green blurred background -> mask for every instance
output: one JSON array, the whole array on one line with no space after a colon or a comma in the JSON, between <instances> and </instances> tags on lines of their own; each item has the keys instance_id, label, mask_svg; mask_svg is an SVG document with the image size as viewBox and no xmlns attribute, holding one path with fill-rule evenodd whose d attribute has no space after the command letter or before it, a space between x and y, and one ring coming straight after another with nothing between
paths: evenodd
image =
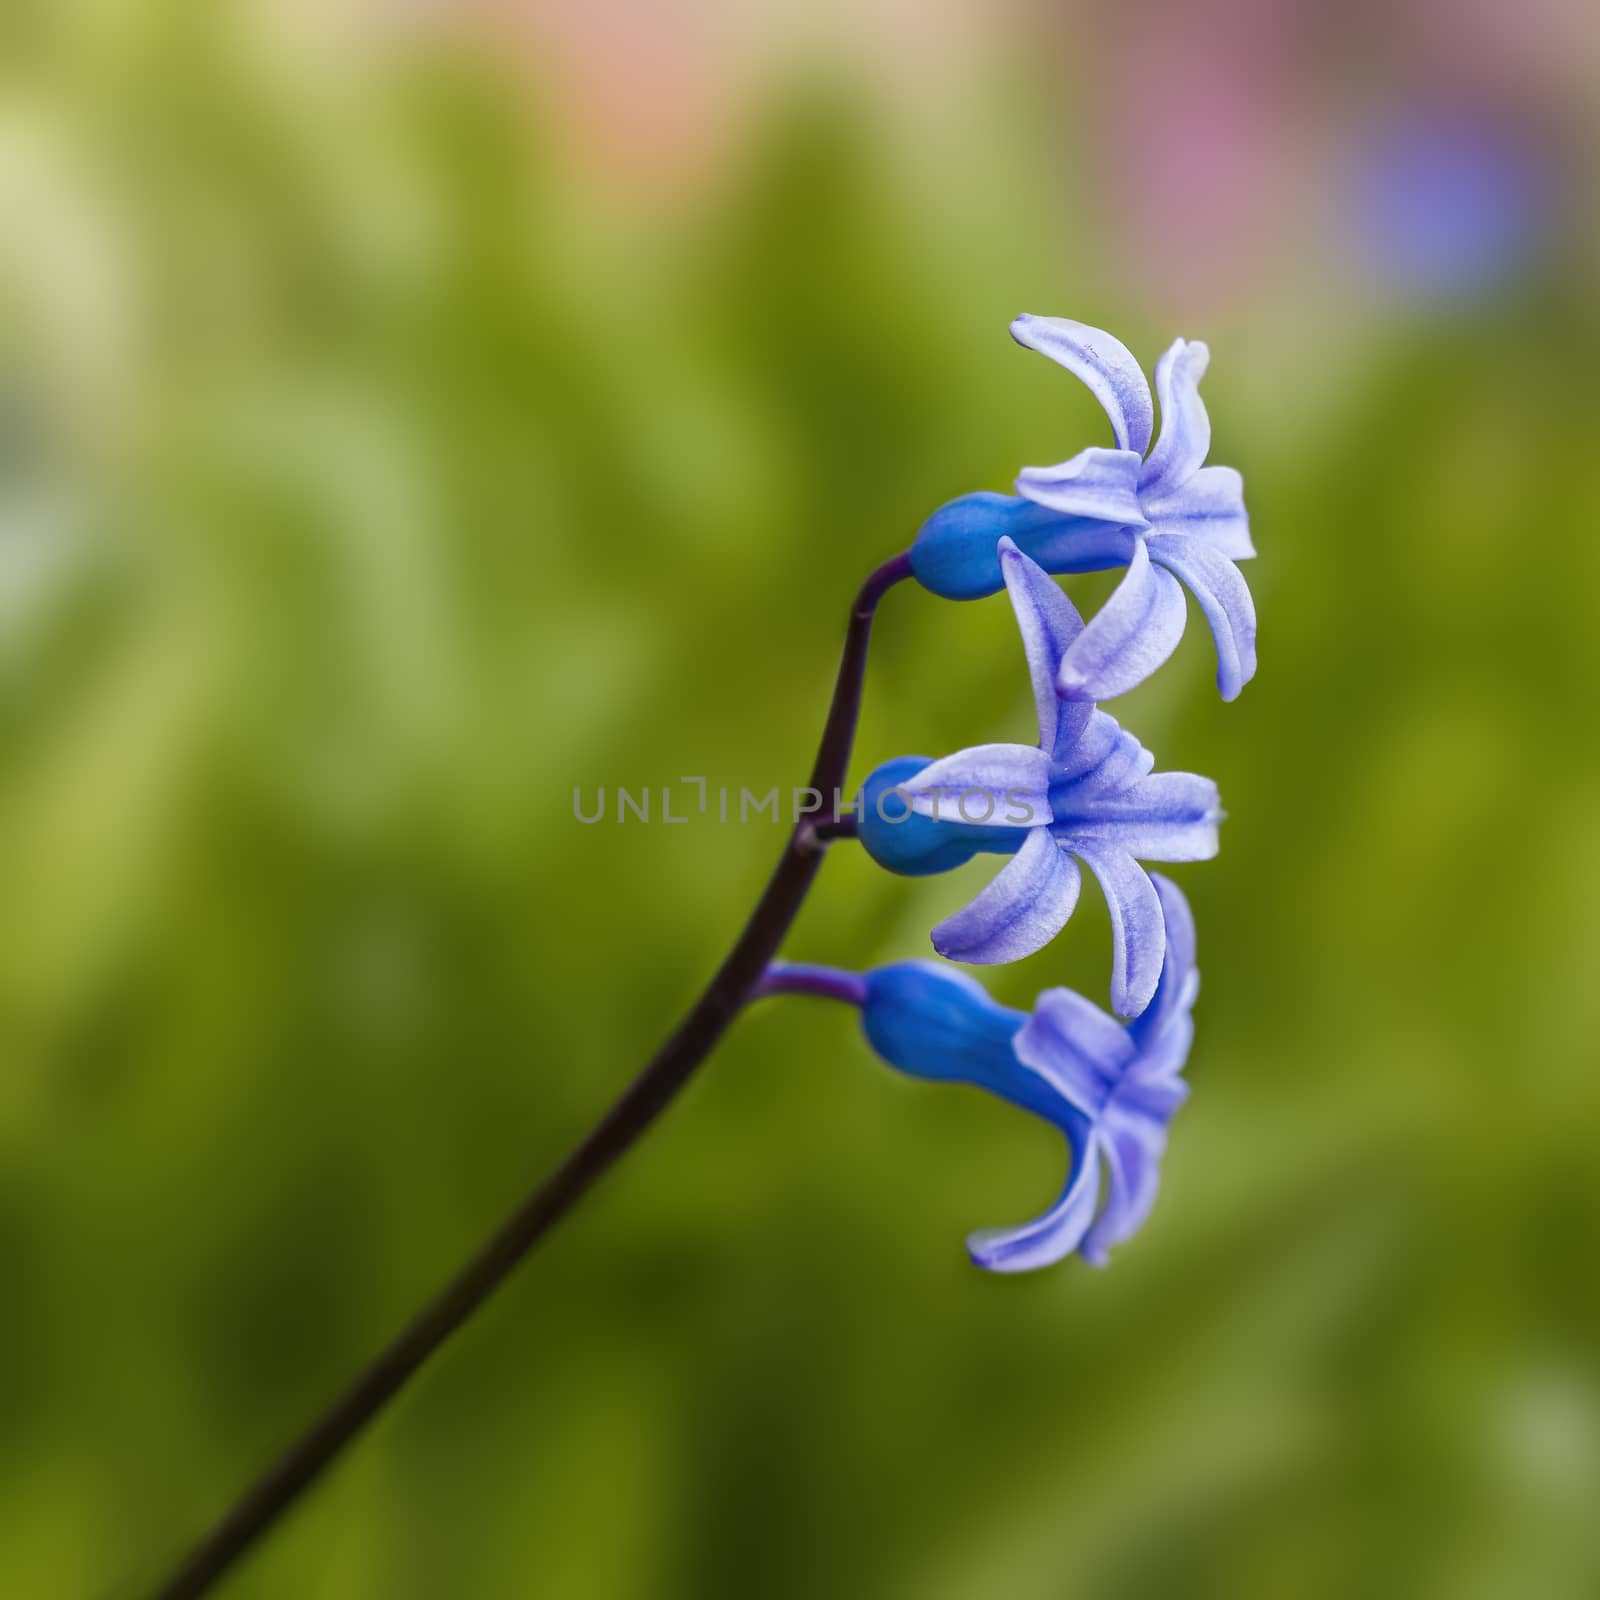
<instances>
[{"instance_id":1,"label":"green blurred background","mask_svg":"<svg viewBox=\"0 0 1600 1600\"><path fill-rule=\"evenodd\" d=\"M964 1233L1036 1214L1063 1177L1049 1131L973 1093L895 1079L836 1008L776 1001L741 1021L683 1101L229 1586L242 1597L871 1597L1566 1597L1600 1593L1600 1255L1596 589L1600 580L1592 18L1557 1L1375 13L1235 1L1186 11L1087 5L580 6L21 4L0 25L0 1594L21 1599L138 1594L574 1139L668 1030L717 961L780 848L773 823L579 827L573 787L801 782L824 709L849 593L942 500L1104 440L1092 400L1004 332L1022 309L1110 326L1149 363L1176 333L1211 341L1215 458L1244 470L1258 549L1261 675L1223 707L1198 621L1171 667L1115 708L1167 766L1213 774L1231 813L1218 862L1175 871L1197 910L1205 984L1197 1044L1154 1218L1112 1263L998 1280L965 1264ZM1006 601L951 605L907 587L885 603L856 765L1028 733L1030 698ZM912 957L990 868L916 882L887 878L846 845L829 859L790 954L855 965ZM1513 197L1445 181L1443 242L1414 190L1386 210L1358 200L1401 170L1418 106L1512 173ZM1059 981L1105 997L1109 931L1092 892L1057 945L991 981L1014 1004Z\"/></svg>"}]
</instances>

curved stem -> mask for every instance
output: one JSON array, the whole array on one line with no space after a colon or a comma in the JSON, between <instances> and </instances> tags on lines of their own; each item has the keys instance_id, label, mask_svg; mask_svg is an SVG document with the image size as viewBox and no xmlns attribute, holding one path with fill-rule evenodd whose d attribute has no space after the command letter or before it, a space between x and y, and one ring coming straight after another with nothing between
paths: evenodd
<instances>
[{"instance_id":1,"label":"curved stem","mask_svg":"<svg viewBox=\"0 0 1600 1600\"><path fill-rule=\"evenodd\" d=\"M775 962L770 965L751 992L751 999L782 995L805 995L834 1000L860 1008L866 1004L867 982L864 975L843 969L814 964Z\"/></svg>"},{"instance_id":2,"label":"curved stem","mask_svg":"<svg viewBox=\"0 0 1600 1600\"><path fill-rule=\"evenodd\" d=\"M468 1320L546 1233L647 1129L711 1051L776 954L813 881L827 846L808 819L795 827L759 901L719 969L678 1027L588 1135L523 1201L459 1271L220 1520L154 1595L154 1600L194 1600L205 1593L297 1500L441 1345ZM856 727L873 615L884 593L911 573L907 551L872 572L853 604L835 688L811 776L811 787L826 795L843 786Z\"/></svg>"}]
</instances>

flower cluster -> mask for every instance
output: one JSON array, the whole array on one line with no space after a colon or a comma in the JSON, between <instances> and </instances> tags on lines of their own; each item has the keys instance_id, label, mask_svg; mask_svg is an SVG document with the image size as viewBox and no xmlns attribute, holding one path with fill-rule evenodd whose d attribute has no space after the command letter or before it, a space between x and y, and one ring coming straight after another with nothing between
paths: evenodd
<instances>
[{"instance_id":1,"label":"flower cluster","mask_svg":"<svg viewBox=\"0 0 1600 1600\"><path fill-rule=\"evenodd\" d=\"M1018 1229L973 1235L969 1249L978 1265L1002 1272L1042 1266L1075 1251L1095 1265L1140 1225L1152 1206L1168 1122L1188 1092L1183 1077L1198 986L1192 916L1178 888L1143 864L1192 862L1215 856L1222 813L1215 783L1192 773L1154 771L1154 757L1099 704L1140 684L1174 652L1186 622L1182 583L1201 606L1216 644L1218 690L1231 701L1256 670L1254 605L1237 563L1253 554L1239 473L1206 463L1211 425L1198 388L1209 358L1205 345L1177 340L1155 367L1162 426L1152 448L1156 406L1134 357L1115 338L1075 322L1024 316L1011 326L1016 341L1057 361L1088 385L1108 414L1115 448L1089 447L1057 466L1024 468L1013 496L973 493L940 508L922 528L909 555L911 574L932 593L966 600L1006 590L1020 629L1037 714L1037 744L980 743L939 760L907 755L878 766L861 793L855 831L872 858L897 874L946 872L985 852L1007 859L972 902L933 928L932 945L943 958L980 965L1014 961L1044 948L1072 916L1086 867L1106 897L1114 940L1109 1014L1069 989L1046 990L1029 1016L996 1004L972 978L934 962L909 962L858 975L818 967L772 966L760 991L818 993L858 1006L869 1044L889 1064L913 1076L973 1083L1047 1120L1063 1132L1073 1159L1063 1195L1043 1217ZM1087 624L1051 575L1125 567L1112 597Z\"/></svg>"}]
</instances>

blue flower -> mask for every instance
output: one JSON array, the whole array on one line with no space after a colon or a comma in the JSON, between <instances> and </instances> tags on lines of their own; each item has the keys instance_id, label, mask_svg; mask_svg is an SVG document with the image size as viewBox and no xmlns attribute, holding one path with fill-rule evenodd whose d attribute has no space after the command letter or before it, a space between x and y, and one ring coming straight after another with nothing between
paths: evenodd
<instances>
[{"instance_id":1,"label":"blue flower","mask_svg":"<svg viewBox=\"0 0 1600 1600\"><path fill-rule=\"evenodd\" d=\"M1111 335L1068 320L1022 315L1010 327L1016 341L1057 361L1088 385L1110 418L1116 448L1091 447L1055 467L1026 467L1015 481L1020 497L978 492L950 502L925 522L912 548L912 572L925 587L948 598L975 598L997 592L1003 582L995 545L1006 535L1052 574L1076 573L1126 566L1128 575L1062 661L1058 690L1066 699L1105 700L1130 690L1171 655L1183 633L1186 610L1178 580L1188 587L1207 618L1217 648L1217 685L1224 700L1234 699L1256 671L1256 621L1253 599L1235 562L1253 556L1240 474L1232 468L1203 465L1210 445L1211 424L1198 390L1210 356L1205 344L1178 339L1158 361L1155 374L1162 415L1161 435L1147 455L1155 416L1150 391L1134 356Z\"/></svg>"},{"instance_id":2,"label":"blue flower","mask_svg":"<svg viewBox=\"0 0 1600 1600\"><path fill-rule=\"evenodd\" d=\"M983 851L1013 856L984 890L931 932L936 951L951 959L987 964L1017 960L1042 948L1067 923L1081 888L1080 861L1095 875L1107 900L1113 935L1112 1006L1121 1016L1137 1016L1150 1002L1162 970L1165 934L1158 891L1140 861L1184 862L1215 856L1221 809L1215 784L1193 773L1153 773L1154 758L1111 717L1084 700L1062 701L1056 692L1062 662L1087 631L1061 588L1009 540L1001 540L997 560L1018 618L1033 684L1039 728L1039 745L993 744L970 748L931 764L911 756L884 765L868 779L859 806L858 836L875 860L897 872L915 875L952 869Z\"/></svg>"},{"instance_id":3,"label":"blue flower","mask_svg":"<svg viewBox=\"0 0 1600 1600\"><path fill-rule=\"evenodd\" d=\"M931 962L907 962L866 973L864 994L810 980L788 984L779 967L763 992L828 993L860 1003L864 1031L875 1052L893 1067L918 1078L971 1083L1050 1122L1064 1133L1071 1153L1072 1167L1061 1197L1046 1214L1017 1228L979 1232L967 1241L973 1261L988 1270L1014 1272L1052 1264L1075 1250L1094 1266L1105 1265L1108 1251L1138 1230L1154 1204L1169 1122L1188 1094L1182 1074L1193 1036L1192 1007L1199 989L1193 921L1185 899L1172 882L1154 879L1167 929L1160 985L1148 1010L1124 1027L1074 991L1059 987L1040 994L1031 1016L998 1004L969 976Z\"/></svg>"}]
</instances>

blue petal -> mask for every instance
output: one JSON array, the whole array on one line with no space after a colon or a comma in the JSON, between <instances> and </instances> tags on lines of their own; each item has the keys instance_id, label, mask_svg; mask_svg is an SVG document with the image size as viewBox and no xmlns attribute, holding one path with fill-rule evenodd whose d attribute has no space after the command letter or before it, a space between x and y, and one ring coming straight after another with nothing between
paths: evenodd
<instances>
[{"instance_id":1,"label":"blue petal","mask_svg":"<svg viewBox=\"0 0 1600 1600\"><path fill-rule=\"evenodd\" d=\"M1171 655L1182 636L1186 612L1181 590L1169 575L1153 564L1144 540L1138 539L1127 573L1117 589L1068 650L1057 680L1057 691L1065 700L1094 701L1109 699L1136 687Z\"/></svg>"},{"instance_id":2,"label":"blue petal","mask_svg":"<svg viewBox=\"0 0 1600 1600\"><path fill-rule=\"evenodd\" d=\"M1150 878L1160 901L1165 932L1165 947L1162 971L1157 990L1150 1006L1129 1028L1142 1049L1161 1032L1175 1016L1192 1006L1197 987L1196 960L1196 935L1193 915L1186 898L1176 884L1162 874L1150 873Z\"/></svg>"},{"instance_id":3,"label":"blue petal","mask_svg":"<svg viewBox=\"0 0 1600 1600\"><path fill-rule=\"evenodd\" d=\"M1025 314L1015 319L1009 328L1015 341L1052 359L1079 378L1092 391L1107 413L1118 447L1143 455L1149 444L1154 418L1150 390L1138 362L1123 344L1108 333L1068 319L1039 317Z\"/></svg>"},{"instance_id":4,"label":"blue petal","mask_svg":"<svg viewBox=\"0 0 1600 1600\"><path fill-rule=\"evenodd\" d=\"M1050 764L1048 755L1037 747L997 743L968 748L927 766L900 785L915 810L922 815L975 826L997 828L1038 827L1050 822L1049 782Z\"/></svg>"},{"instance_id":5,"label":"blue petal","mask_svg":"<svg viewBox=\"0 0 1600 1600\"><path fill-rule=\"evenodd\" d=\"M1020 1060L1053 1082L1078 1109L1091 1118L1100 1116L1112 1091L1135 1056L1135 1044L1128 1031L1087 999L1067 988L1057 988L1040 993L1032 1015L1017 1034L1013 1046Z\"/></svg>"},{"instance_id":6,"label":"blue petal","mask_svg":"<svg viewBox=\"0 0 1600 1600\"><path fill-rule=\"evenodd\" d=\"M1072 843L1073 852L1091 869L1101 886L1110 913L1114 953L1111 992L1112 1009L1120 1016L1135 1017L1149 1005L1157 986L1164 956L1165 938L1160 900L1148 874L1127 851L1109 843Z\"/></svg>"},{"instance_id":7,"label":"blue petal","mask_svg":"<svg viewBox=\"0 0 1600 1600\"><path fill-rule=\"evenodd\" d=\"M1210 360L1206 344L1178 339L1157 362L1156 381L1162 416L1160 437L1145 463L1141 481L1141 495L1155 501L1169 496L1189 480L1203 464L1210 446L1211 431L1209 417L1197 388Z\"/></svg>"},{"instance_id":8,"label":"blue petal","mask_svg":"<svg viewBox=\"0 0 1600 1600\"><path fill-rule=\"evenodd\" d=\"M1169 496L1156 497L1146 493L1142 502L1155 534L1186 534L1202 540L1232 560L1250 559L1256 555L1249 533L1249 522L1244 503L1242 477L1234 468L1223 466L1204 466Z\"/></svg>"},{"instance_id":9,"label":"blue petal","mask_svg":"<svg viewBox=\"0 0 1600 1600\"><path fill-rule=\"evenodd\" d=\"M1011 853L1022 844L1026 830L975 826L947 820L937 821L913 811L901 785L930 766L930 758L910 755L881 764L867 779L857 803L858 838L873 860L890 871L907 876L925 876L955 869L981 852Z\"/></svg>"},{"instance_id":10,"label":"blue petal","mask_svg":"<svg viewBox=\"0 0 1600 1600\"><path fill-rule=\"evenodd\" d=\"M1145 776L1114 794L1095 796L1076 788L1052 792L1056 836L1074 850L1087 841L1113 844L1137 859L1180 862L1212 859L1218 851L1218 825L1222 817L1217 786L1209 779L1189 773L1165 772Z\"/></svg>"},{"instance_id":11,"label":"blue petal","mask_svg":"<svg viewBox=\"0 0 1600 1600\"><path fill-rule=\"evenodd\" d=\"M1099 1202L1099 1138L1085 1122L1067 1130L1074 1170L1059 1201L1043 1216L1018 1228L979 1231L968 1238L968 1249L974 1264L994 1272L1019 1272L1055 1264L1077 1249L1092 1221Z\"/></svg>"},{"instance_id":12,"label":"blue petal","mask_svg":"<svg viewBox=\"0 0 1600 1600\"><path fill-rule=\"evenodd\" d=\"M1138 1045L1139 1055L1119 1093L1128 1106L1158 1120L1166 1120L1186 1092L1186 1086L1180 1076L1186 1065L1195 1034L1192 1007L1200 989L1199 973L1191 971L1174 1007L1158 1023L1140 1033ZM1179 1090L1176 1101L1159 1098L1163 1091Z\"/></svg>"},{"instance_id":13,"label":"blue petal","mask_svg":"<svg viewBox=\"0 0 1600 1600\"><path fill-rule=\"evenodd\" d=\"M1256 672L1256 616L1252 596L1237 566L1209 544L1191 536L1163 535L1152 544L1152 557L1181 579L1202 607L1214 639L1218 661L1217 678L1218 691L1226 702L1234 699ZM1078 641L1079 646L1093 630L1092 622Z\"/></svg>"},{"instance_id":14,"label":"blue petal","mask_svg":"<svg viewBox=\"0 0 1600 1600\"><path fill-rule=\"evenodd\" d=\"M1037 504L1068 516L1143 529L1149 525L1139 501L1140 456L1134 451L1089 447L1063 463L1047 467L1025 467L1014 482L1018 493Z\"/></svg>"},{"instance_id":15,"label":"blue petal","mask_svg":"<svg viewBox=\"0 0 1600 1600\"><path fill-rule=\"evenodd\" d=\"M1063 705L1056 692L1055 681L1064 654L1084 627L1080 615L1060 587L1007 537L998 542L1001 565L1025 649L1036 702L1041 749L1054 752L1070 749L1077 742L1092 708Z\"/></svg>"},{"instance_id":16,"label":"blue petal","mask_svg":"<svg viewBox=\"0 0 1600 1600\"><path fill-rule=\"evenodd\" d=\"M1084 1260L1095 1267L1107 1265L1107 1251L1131 1237L1147 1218L1155 1202L1159 1185L1159 1162L1164 1146L1164 1137L1159 1134L1144 1135L1120 1128L1099 1135L1108 1173L1106 1204L1084 1237L1080 1247Z\"/></svg>"},{"instance_id":17,"label":"blue petal","mask_svg":"<svg viewBox=\"0 0 1600 1600\"><path fill-rule=\"evenodd\" d=\"M1063 797L1070 796L1066 803L1075 804L1083 800L1118 793L1153 770L1154 757L1109 714L1096 709L1074 748L1053 772L1052 802L1056 800L1058 787Z\"/></svg>"},{"instance_id":18,"label":"blue petal","mask_svg":"<svg viewBox=\"0 0 1600 1600\"><path fill-rule=\"evenodd\" d=\"M1047 827L1033 828L1017 853L968 905L936 926L931 935L934 948L947 959L994 965L1021 959L1048 945L1070 917L1080 893L1081 875L1075 862L1055 840Z\"/></svg>"},{"instance_id":19,"label":"blue petal","mask_svg":"<svg viewBox=\"0 0 1600 1600\"><path fill-rule=\"evenodd\" d=\"M1147 1131L1164 1129L1188 1096L1189 1086L1179 1074L1186 1059L1187 1047L1192 1040L1192 1019L1185 1017L1171 1031L1173 1038L1184 1040L1183 1055L1175 1055L1164 1048L1157 1053L1161 1060L1141 1053L1118 1085L1108 1115L1114 1123Z\"/></svg>"}]
</instances>

